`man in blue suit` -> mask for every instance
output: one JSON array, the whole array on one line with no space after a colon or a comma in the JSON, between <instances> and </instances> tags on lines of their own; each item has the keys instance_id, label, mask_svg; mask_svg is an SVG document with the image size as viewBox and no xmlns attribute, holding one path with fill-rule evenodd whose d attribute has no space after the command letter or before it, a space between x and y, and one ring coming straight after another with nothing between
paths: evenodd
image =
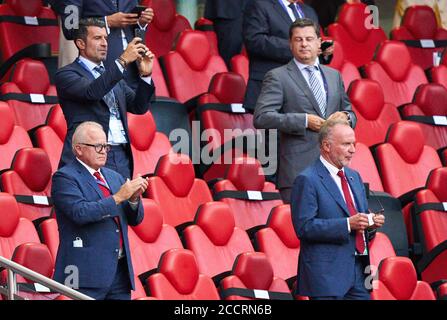
<instances>
[{"instance_id":1,"label":"man in blue suit","mask_svg":"<svg viewBox=\"0 0 447 320\"><path fill-rule=\"evenodd\" d=\"M368 204L363 184L359 173L347 167L350 162L355 151L355 133L347 121L339 119L330 119L325 122L320 130L319 140L321 157L312 165L299 174L294 183L291 199L292 218L295 230L301 242L297 279L297 294L315 299L369 299L370 295L366 286L365 268L369 265L368 241L374 237L376 229L382 226L385 220L384 215L368 213Z\"/></svg>"},{"instance_id":2,"label":"man in blue suit","mask_svg":"<svg viewBox=\"0 0 447 320\"><path fill-rule=\"evenodd\" d=\"M115 300L130 299L130 291L135 288L134 276L128 239L128 225L136 226L143 220L144 212L139 196L147 189L147 180L140 177L127 181L118 173L104 167L109 149L104 131L97 122L85 122L78 126L73 136L72 150L77 158L56 172L52 180L52 193L59 230L60 241L56 261L54 277L56 281L73 287L83 293L97 299L108 299Z\"/></svg>"},{"instance_id":3,"label":"man in blue suit","mask_svg":"<svg viewBox=\"0 0 447 320\"><path fill-rule=\"evenodd\" d=\"M107 140L112 146L106 166L118 172L127 178L131 176L132 170L132 160L128 130L127 113L143 114L148 111L151 97L155 89L152 82L151 76L154 56L139 38L134 38L116 60L108 68L104 68L104 63L108 50L108 37L104 24L100 19L89 18L80 21L79 26L74 36L76 45L79 50L79 57L72 63L58 70L55 76L55 83L59 99L67 124L67 133L59 167L71 162L73 155L71 151L71 139L74 131L79 124L85 121L94 121L100 123L107 134ZM129 64L133 62L137 63L140 79L136 90L131 89L123 79L123 72Z\"/></svg>"}]
</instances>

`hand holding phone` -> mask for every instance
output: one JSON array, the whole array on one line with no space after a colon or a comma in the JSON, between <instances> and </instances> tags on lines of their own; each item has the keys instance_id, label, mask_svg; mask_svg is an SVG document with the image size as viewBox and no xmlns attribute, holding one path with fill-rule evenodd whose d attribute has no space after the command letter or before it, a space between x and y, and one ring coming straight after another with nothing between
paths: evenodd
<instances>
[{"instance_id":1,"label":"hand holding phone","mask_svg":"<svg viewBox=\"0 0 447 320\"><path fill-rule=\"evenodd\" d=\"M321 43L321 49L323 52L330 47L333 46L333 41L327 41L327 40Z\"/></svg>"},{"instance_id":2,"label":"hand holding phone","mask_svg":"<svg viewBox=\"0 0 447 320\"><path fill-rule=\"evenodd\" d=\"M133 9L132 9L131 13L138 14L138 17L140 17L142 12L147 8L146 6L138 5Z\"/></svg>"},{"instance_id":3,"label":"hand holding phone","mask_svg":"<svg viewBox=\"0 0 447 320\"><path fill-rule=\"evenodd\" d=\"M142 39L141 43L145 44L145 34L146 34L145 30L139 28L135 28L134 32L134 36L137 37L141 38Z\"/></svg>"}]
</instances>

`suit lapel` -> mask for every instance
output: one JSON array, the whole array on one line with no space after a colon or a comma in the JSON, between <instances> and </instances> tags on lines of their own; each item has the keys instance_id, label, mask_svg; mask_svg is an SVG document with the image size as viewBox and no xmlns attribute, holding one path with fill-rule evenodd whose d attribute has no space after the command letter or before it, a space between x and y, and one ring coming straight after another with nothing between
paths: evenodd
<instances>
[{"instance_id":1,"label":"suit lapel","mask_svg":"<svg viewBox=\"0 0 447 320\"><path fill-rule=\"evenodd\" d=\"M337 111L338 111L339 103L335 101L333 101L335 97L332 93L338 91L334 89L334 84L338 81L334 78L334 74L333 72L329 72L328 68L325 66L320 64L320 69L322 73L325 84L327 97L327 111L326 113L328 116Z\"/></svg>"},{"instance_id":2,"label":"suit lapel","mask_svg":"<svg viewBox=\"0 0 447 320\"><path fill-rule=\"evenodd\" d=\"M104 196L102 192L99 188L97 183L94 178L88 171L79 161L75 159L74 161L77 170L80 175L81 180L86 184L91 186L96 192L100 198L104 198Z\"/></svg>"},{"instance_id":3,"label":"suit lapel","mask_svg":"<svg viewBox=\"0 0 447 320\"><path fill-rule=\"evenodd\" d=\"M291 78L293 79L294 83L298 86L300 91L303 92L308 99L312 105L317 114L322 118L324 118L323 114L322 114L319 106L314 96L301 72L297 66L293 59L288 63L287 69Z\"/></svg>"},{"instance_id":4,"label":"suit lapel","mask_svg":"<svg viewBox=\"0 0 447 320\"><path fill-rule=\"evenodd\" d=\"M350 169L345 167L345 175L346 177L351 190L354 196L354 199L356 206L358 212L365 212L367 208L363 208L362 204L363 203L359 200L363 198L361 193L363 189L359 186L359 185L356 178L353 173Z\"/></svg>"},{"instance_id":5,"label":"suit lapel","mask_svg":"<svg viewBox=\"0 0 447 320\"><path fill-rule=\"evenodd\" d=\"M293 22L290 18L290 17L283 7L279 2L279 0L271 0L272 2L273 8L279 15L282 18L283 22L287 24L287 30Z\"/></svg>"},{"instance_id":6,"label":"suit lapel","mask_svg":"<svg viewBox=\"0 0 447 320\"><path fill-rule=\"evenodd\" d=\"M322 181L323 186L324 186L331 196L343 210L349 218L350 214L346 205L346 203L343 198L336 184L328 171L321 162L320 160L317 160L316 167L318 173Z\"/></svg>"}]
</instances>

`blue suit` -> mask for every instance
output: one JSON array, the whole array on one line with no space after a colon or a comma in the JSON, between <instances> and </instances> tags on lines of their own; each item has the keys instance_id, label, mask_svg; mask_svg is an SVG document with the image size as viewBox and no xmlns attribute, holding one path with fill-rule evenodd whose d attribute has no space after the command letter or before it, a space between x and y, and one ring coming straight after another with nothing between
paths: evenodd
<instances>
[{"instance_id":1,"label":"blue suit","mask_svg":"<svg viewBox=\"0 0 447 320\"><path fill-rule=\"evenodd\" d=\"M294 183L291 196L292 218L295 230L301 242L297 279L297 293L304 296L319 297L324 297L328 296L341 297L345 296L354 283L355 275L355 245L355 232L348 233L347 219L350 215L342 194L327 169L319 159L317 161L299 174ZM367 212L368 204L362 180L359 174L355 171L345 167L345 174L354 197L355 204L358 212ZM367 242L374 236L375 232L366 231ZM364 262L369 265L369 260Z\"/></svg>"},{"instance_id":2,"label":"blue suit","mask_svg":"<svg viewBox=\"0 0 447 320\"><path fill-rule=\"evenodd\" d=\"M108 133L109 127L110 112L106 103L104 102L103 97L113 88L119 107L120 114L128 142L130 138L128 133L127 112L138 114L143 114L148 111L150 103L150 99L155 90L154 86L148 84L140 79L136 91L132 90L123 80L123 75L116 64L112 64L110 68L106 68L105 72L96 80L89 70L85 69L76 59L76 61L58 70L55 76L55 83L60 104L62 108L67 124L67 134L65 140L59 167L69 163L74 159L71 146L72 136L77 126L84 121L95 121L102 125L105 132ZM130 147L127 151L130 164L132 168L132 160Z\"/></svg>"},{"instance_id":3,"label":"blue suit","mask_svg":"<svg viewBox=\"0 0 447 320\"><path fill-rule=\"evenodd\" d=\"M94 178L82 164L75 160L57 171L54 175L52 181L52 198L54 202L59 230L60 242L57 255L54 279L59 282L64 283L68 274L65 274L67 266L76 266L79 271L79 288L109 288L114 280L118 262L119 235L114 217L119 217L125 254L131 286L135 288L133 271L127 231L128 225L135 226L143 220L144 212L140 202L137 208L134 212L127 201L117 206L112 197L105 198ZM114 171L103 167L101 171L111 190L112 194L116 193L124 182L124 178ZM82 247L75 247L73 242L79 237L82 241Z\"/></svg>"}]
</instances>

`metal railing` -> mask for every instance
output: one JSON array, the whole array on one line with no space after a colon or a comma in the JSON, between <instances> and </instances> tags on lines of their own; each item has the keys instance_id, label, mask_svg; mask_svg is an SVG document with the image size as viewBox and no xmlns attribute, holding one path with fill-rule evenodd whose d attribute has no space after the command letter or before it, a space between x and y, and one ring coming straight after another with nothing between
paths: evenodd
<instances>
[{"instance_id":1,"label":"metal railing","mask_svg":"<svg viewBox=\"0 0 447 320\"><path fill-rule=\"evenodd\" d=\"M62 294L67 297L76 300L94 300L94 299L86 295L74 290L55 281L31 270L23 266L5 258L0 255L0 267L7 269L7 279L6 288L0 285L0 293L5 295L8 300L24 299L21 296L17 295L18 289L16 279L16 273L26 278L44 286L53 291Z\"/></svg>"}]
</instances>

